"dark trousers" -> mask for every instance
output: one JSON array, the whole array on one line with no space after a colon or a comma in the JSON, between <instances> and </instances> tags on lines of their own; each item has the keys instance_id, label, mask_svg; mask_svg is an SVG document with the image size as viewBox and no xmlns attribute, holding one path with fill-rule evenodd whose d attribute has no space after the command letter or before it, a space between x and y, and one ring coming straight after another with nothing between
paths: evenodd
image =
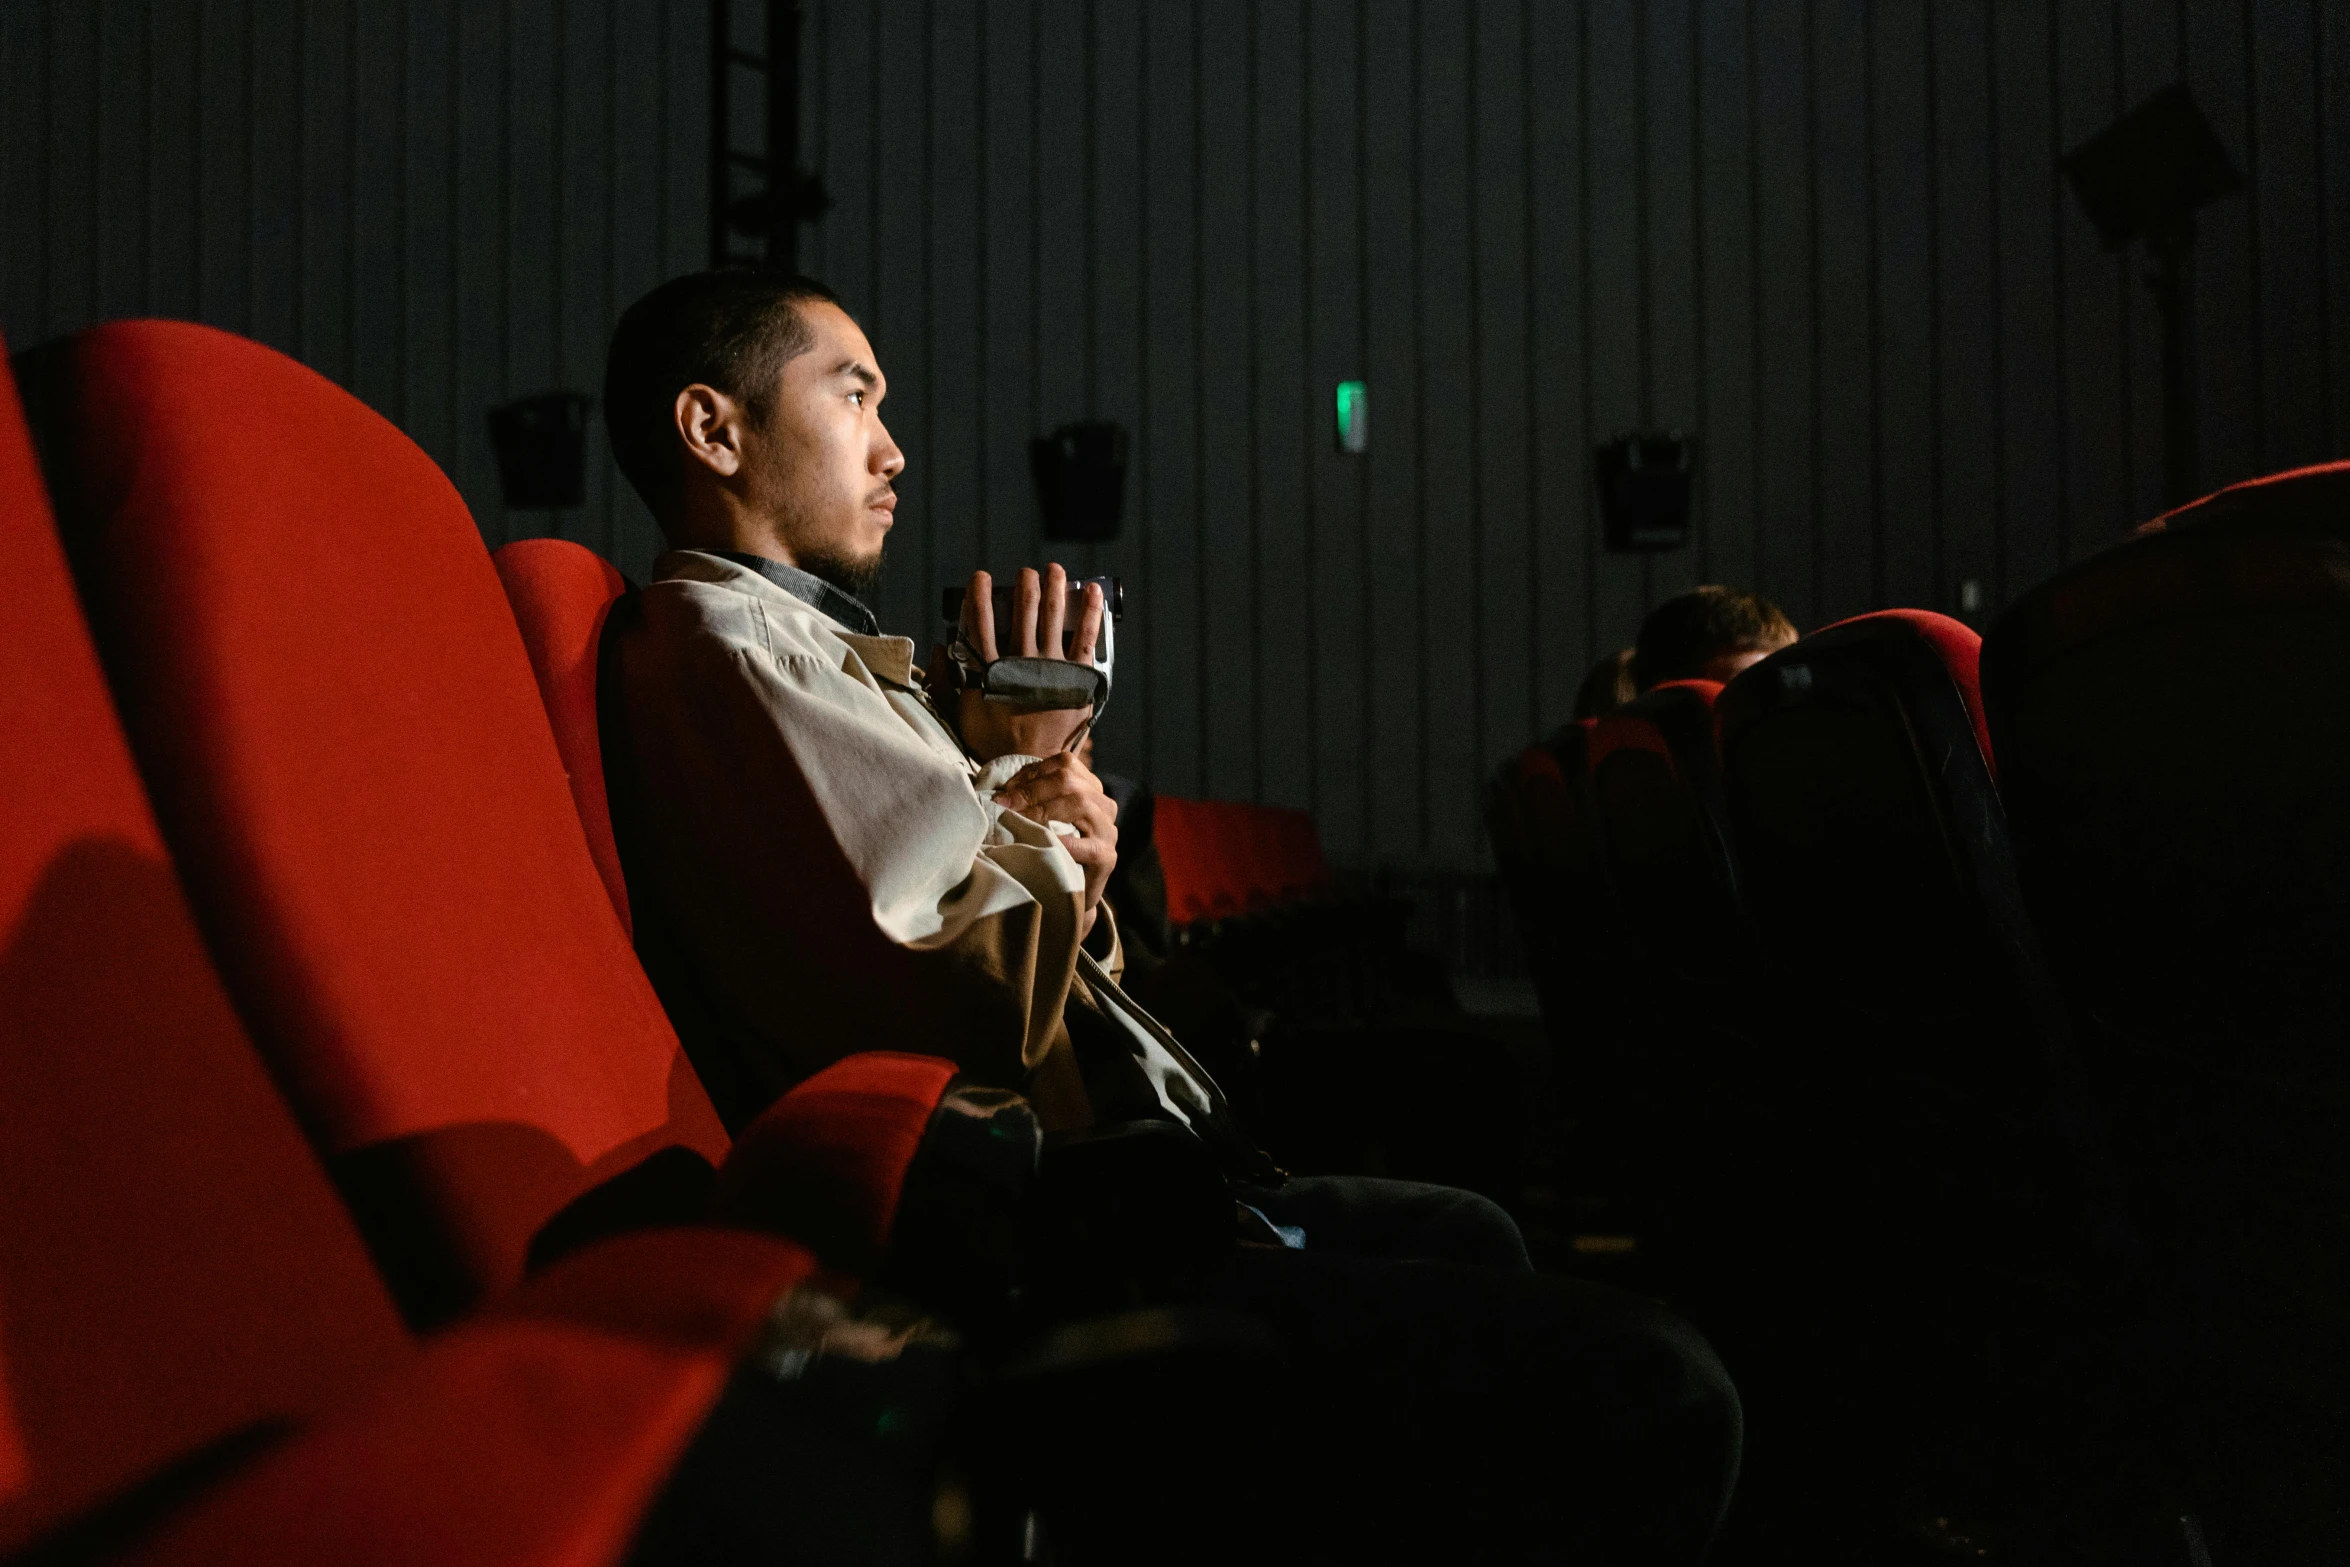
<instances>
[{"instance_id":1,"label":"dark trousers","mask_svg":"<svg viewBox=\"0 0 2350 1567\"><path fill-rule=\"evenodd\" d=\"M1698 1562L1714 1535L1736 1479L1741 1433L1739 1398L1704 1338L1661 1306L1605 1287L1533 1275L1516 1225L1487 1199L1446 1188L1362 1178L1298 1177L1280 1189L1245 1195L1277 1224L1305 1230L1303 1250L1243 1247L1204 1298L1266 1322L1291 1358L1299 1382L1299 1428L1257 1462L1270 1466L1281 1515L1267 1522L1292 1560L1570 1562L1595 1567Z\"/></svg>"}]
</instances>

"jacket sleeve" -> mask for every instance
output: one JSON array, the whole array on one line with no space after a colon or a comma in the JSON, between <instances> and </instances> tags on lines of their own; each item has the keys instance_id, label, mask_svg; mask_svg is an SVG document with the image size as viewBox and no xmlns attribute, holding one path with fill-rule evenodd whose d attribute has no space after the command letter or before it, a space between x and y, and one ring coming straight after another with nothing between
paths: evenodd
<instances>
[{"instance_id":1,"label":"jacket sleeve","mask_svg":"<svg viewBox=\"0 0 2350 1567\"><path fill-rule=\"evenodd\" d=\"M654 895L730 1048L764 1053L775 1077L788 1082L858 1049L903 1048L947 1055L978 1080L1029 1093L1048 1125L1083 1123L1088 1114L1062 1018L1076 960L1083 874L1049 830L980 798L963 758L925 740L862 674L795 647L751 644L658 619L676 606L648 593L644 639L621 664Z\"/></svg>"}]
</instances>

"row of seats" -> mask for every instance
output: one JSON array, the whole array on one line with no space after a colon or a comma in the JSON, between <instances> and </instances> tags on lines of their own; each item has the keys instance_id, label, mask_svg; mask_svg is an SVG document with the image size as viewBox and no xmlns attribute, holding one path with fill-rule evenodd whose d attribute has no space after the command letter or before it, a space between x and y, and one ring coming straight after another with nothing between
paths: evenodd
<instances>
[{"instance_id":1,"label":"row of seats","mask_svg":"<svg viewBox=\"0 0 2350 1567\"><path fill-rule=\"evenodd\" d=\"M1983 638L1947 617L1906 609L1863 615L1807 635L1729 682L1669 681L1610 717L1573 724L1504 767L1488 800L1491 835L1534 959L1546 1022L1569 1080L1603 1096L1624 1086L1594 1063L1673 1051L1674 1089L1773 1107L1775 1132L1737 1145L1746 1167L1712 1181L1752 1189L1781 1167L1811 1165L1810 1201L1847 1201L1859 1272L1884 1272L1909 1247L1946 1303L1977 1264L2071 1280L2069 1299L2101 1301L2074 1329L2112 1343L2142 1329L2157 1346L2124 1377L2160 1390L2143 1425L2202 1455L2196 1481L2231 1499L2243 1539L2286 1540L2294 1509L2252 1499L2316 1451L2344 1451L2331 1392L2349 1388L2350 1166L2338 1128L2350 1087L2350 790L2350 462L2242 483L2168 516L2023 595Z\"/></svg>"},{"instance_id":2,"label":"row of seats","mask_svg":"<svg viewBox=\"0 0 2350 1567\"><path fill-rule=\"evenodd\" d=\"M23 356L0 382L0 531L16 577L0 655L0 1103L9 1124L0 1189L0 1555L38 1548L75 1560L587 1563L623 1560L759 1342L894 1266L909 1178L954 1085L937 1057L872 1052L820 1072L729 1139L633 954L593 731L595 628L617 578L577 595L551 580L577 557L513 551L493 569L455 489L398 430L324 379L260 345L187 323L119 322ZM927 1499L915 1521L869 1518L868 1539L930 1527ZM726 1495L773 1502L777 1477Z\"/></svg>"}]
</instances>

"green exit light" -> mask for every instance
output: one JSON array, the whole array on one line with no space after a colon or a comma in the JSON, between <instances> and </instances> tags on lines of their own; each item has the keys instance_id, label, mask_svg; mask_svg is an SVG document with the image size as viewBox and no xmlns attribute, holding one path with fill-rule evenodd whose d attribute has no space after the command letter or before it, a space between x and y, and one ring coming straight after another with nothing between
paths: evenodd
<instances>
[{"instance_id":1,"label":"green exit light","mask_svg":"<svg viewBox=\"0 0 2350 1567\"><path fill-rule=\"evenodd\" d=\"M1338 449L1344 453L1361 454L1367 450L1367 388L1362 380L1347 380L1337 384L1335 398L1335 436Z\"/></svg>"}]
</instances>

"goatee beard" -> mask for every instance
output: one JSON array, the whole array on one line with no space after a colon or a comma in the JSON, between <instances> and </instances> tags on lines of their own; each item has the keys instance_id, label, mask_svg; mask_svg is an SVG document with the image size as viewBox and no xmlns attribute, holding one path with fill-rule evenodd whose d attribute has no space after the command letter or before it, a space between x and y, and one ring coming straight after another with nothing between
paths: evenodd
<instances>
[{"instance_id":1,"label":"goatee beard","mask_svg":"<svg viewBox=\"0 0 2350 1567\"><path fill-rule=\"evenodd\" d=\"M885 562L886 551L882 549L866 560L858 561L836 556L800 554L798 563L801 568L861 602L869 602L880 580Z\"/></svg>"}]
</instances>

